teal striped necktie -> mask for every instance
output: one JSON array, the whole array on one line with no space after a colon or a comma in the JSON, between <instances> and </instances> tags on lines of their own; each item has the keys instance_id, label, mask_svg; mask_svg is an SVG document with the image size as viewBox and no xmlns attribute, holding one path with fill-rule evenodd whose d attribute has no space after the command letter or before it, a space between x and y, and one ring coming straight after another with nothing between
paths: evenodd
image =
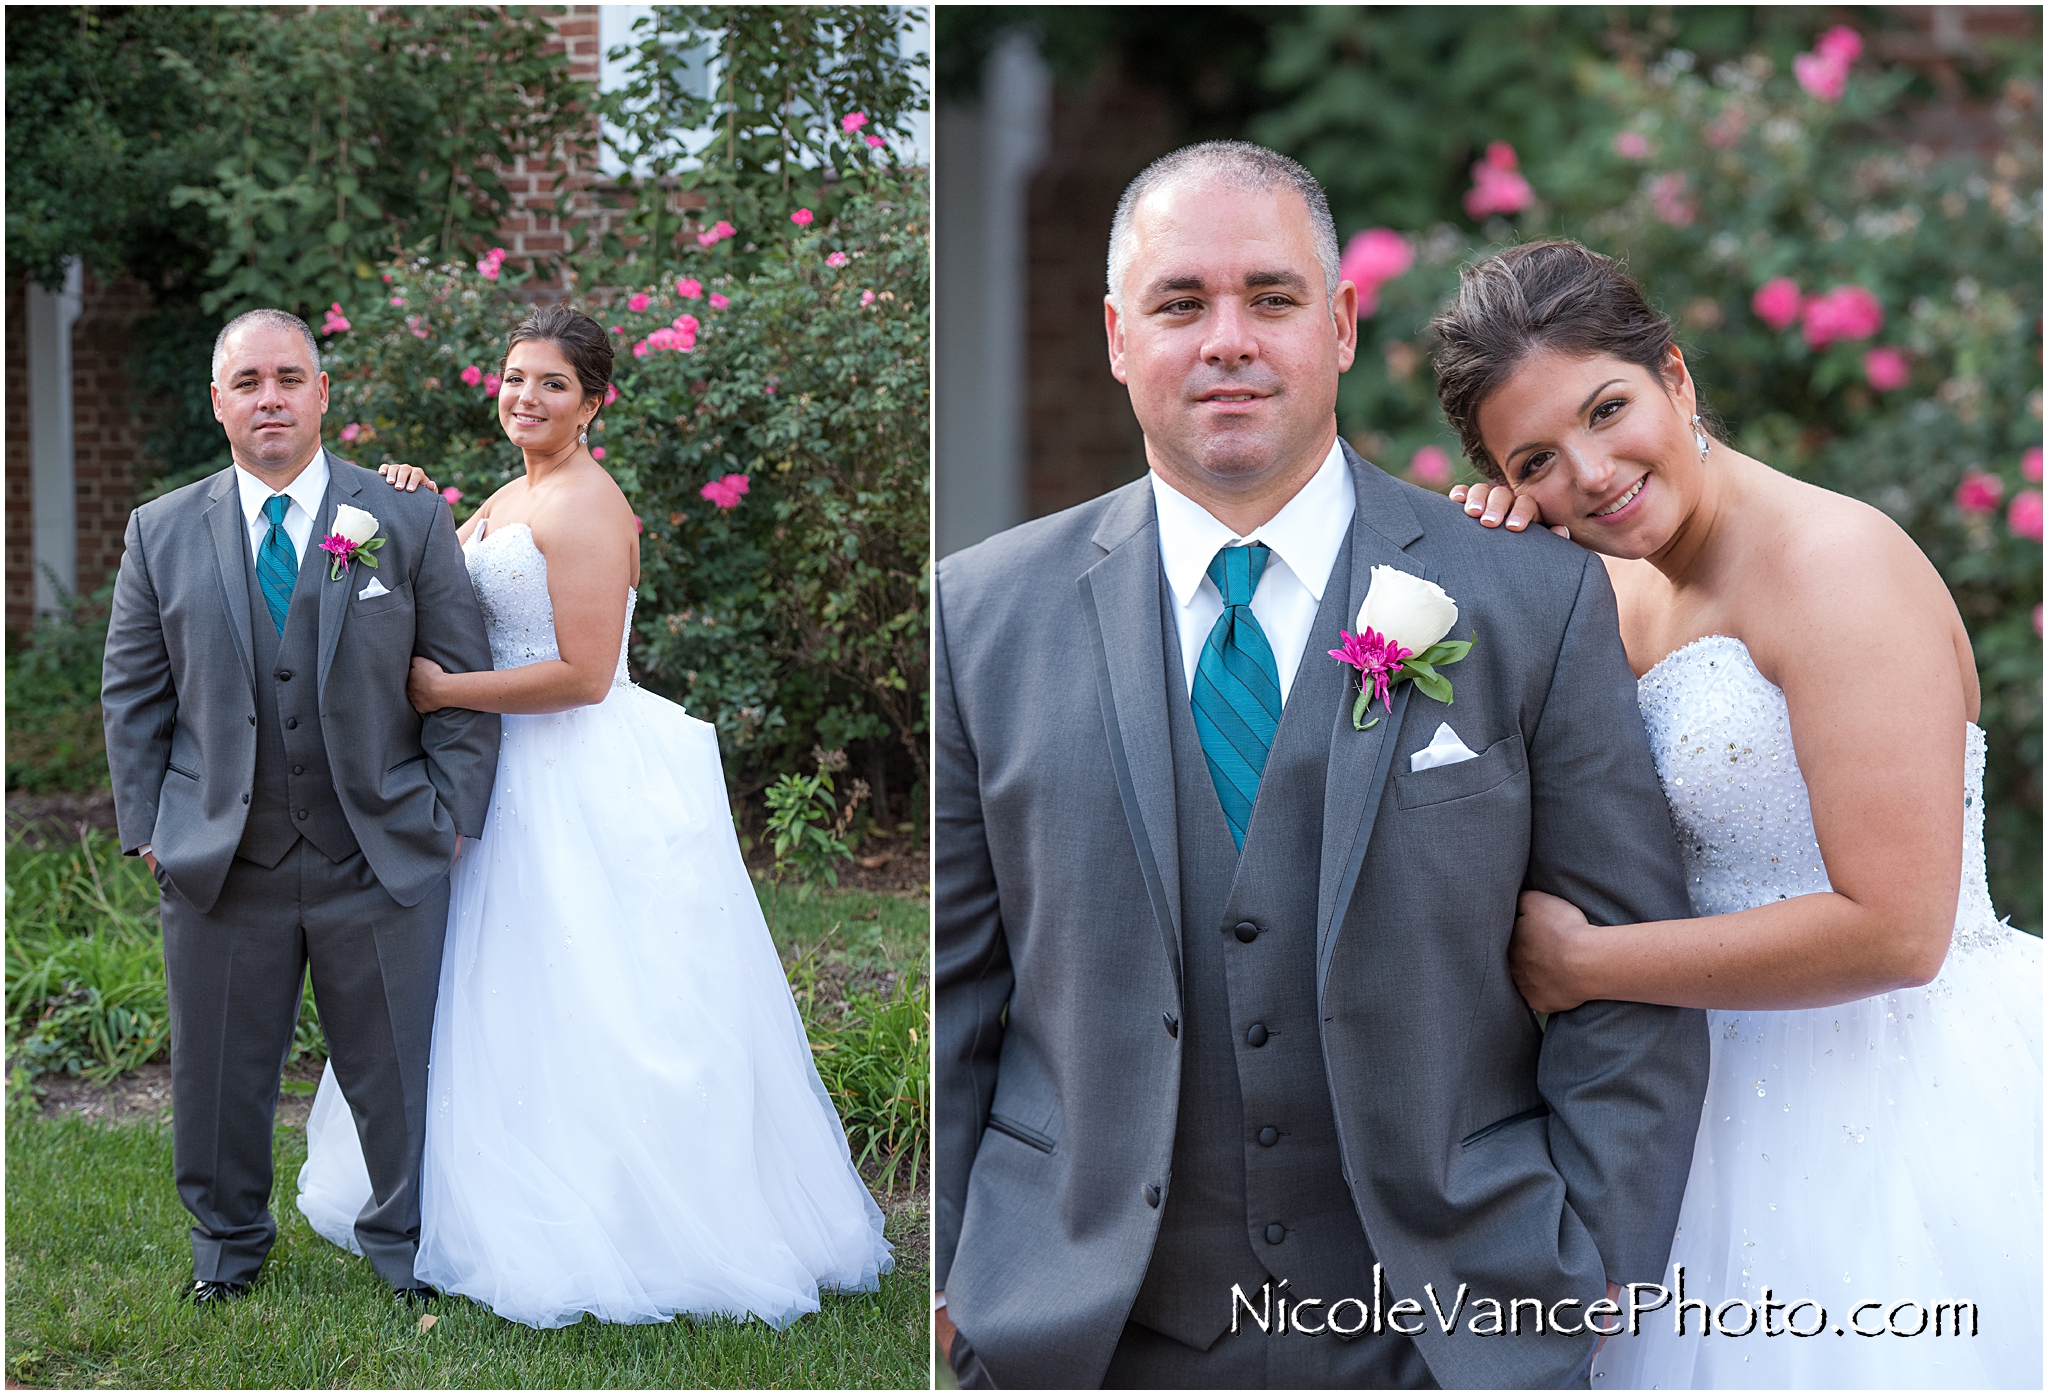
<instances>
[{"instance_id":1,"label":"teal striped necktie","mask_svg":"<svg viewBox=\"0 0 2048 1395\"><path fill-rule=\"evenodd\" d=\"M1274 655L1250 605L1271 554L1266 546L1255 544L1219 548L1206 572L1223 597L1224 609L1204 644L1197 666L1191 701L1196 730L1235 845L1242 850L1262 773L1281 713L1282 703Z\"/></svg>"},{"instance_id":2,"label":"teal striped necktie","mask_svg":"<svg viewBox=\"0 0 2048 1395\"><path fill-rule=\"evenodd\" d=\"M263 511L271 525L257 553L256 570L264 601L280 635L283 631L299 568L297 555L283 522L290 500L284 495L274 495L264 502Z\"/></svg>"}]
</instances>

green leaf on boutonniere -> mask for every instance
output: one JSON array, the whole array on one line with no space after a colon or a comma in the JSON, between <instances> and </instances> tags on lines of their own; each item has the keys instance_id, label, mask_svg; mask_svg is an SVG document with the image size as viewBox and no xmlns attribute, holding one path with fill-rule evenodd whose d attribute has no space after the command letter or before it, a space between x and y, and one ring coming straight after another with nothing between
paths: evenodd
<instances>
[{"instance_id":1,"label":"green leaf on boutonniere","mask_svg":"<svg viewBox=\"0 0 2048 1395\"><path fill-rule=\"evenodd\" d=\"M1448 705L1452 702L1452 684L1431 668L1427 672L1417 671L1410 672L1409 676L1417 688L1427 696Z\"/></svg>"},{"instance_id":2,"label":"green leaf on boutonniere","mask_svg":"<svg viewBox=\"0 0 2048 1395\"><path fill-rule=\"evenodd\" d=\"M1474 641L1445 640L1433 645L1415 658L1432 666L1438 666L1456 662L1464 658L1471 648Z\"/></svg>"},{"instance_id":3,"label":"green leaf on boutonniere","mask_svg":"<svg viewBox=\"0 0 2048 1395\"><path fill-rule=\"evenodd\" d=\"M378 563L372 554L383 546L386 539L381 534L359 546L355 560L360 561L372 569L377 569Z\"/></svg>"}]
</instances>

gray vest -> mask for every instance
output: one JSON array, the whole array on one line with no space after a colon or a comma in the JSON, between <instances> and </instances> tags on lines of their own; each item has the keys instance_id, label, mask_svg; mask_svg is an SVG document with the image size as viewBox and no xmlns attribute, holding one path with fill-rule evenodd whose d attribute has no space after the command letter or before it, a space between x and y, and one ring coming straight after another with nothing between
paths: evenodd
<instances>
[{"instance_id":1,"label":"gray vest","mask_svg":"<svg viewBox=\"0 0 2048 1395\"><path fill-rule=\"evenodd\" d=\"M255 658L258 745L248 819L235 855L265 867L275 867L302 835L334 863L356 852L359 846L335 792L320 721L317 686L318 626L322 586L356 584L353 573L336 582L328 581L329 558L309 539L281 636L263 598L251 550L244 551Z\"/></svg>"},{"instance_id":2,"label":"gray vest","mask_svg":"<svg viewBox=\"0 0 2048 1395\"><path fill-rule=\"evenodd\" d=\"M1254 1299L1266 1279L1288 1280L1294 1297L1370 1296L1371 1253L1345 1180L1317 1022L1315 939L1319 860L1330 735L1339 719L1337 685L1308 679L1333 662L1321 652L1349 622L1350 544L1347 540L1336 561L1266 765L1243 853L1235 850L1208 772L1187 700L1173 618L1165 619L1179 847L1184 998L1180 1100L1170 1188L1159 1235L1131 1320L1203 1351L1228 1329L1233 1283Z\"/></svg>"}]
</instances>

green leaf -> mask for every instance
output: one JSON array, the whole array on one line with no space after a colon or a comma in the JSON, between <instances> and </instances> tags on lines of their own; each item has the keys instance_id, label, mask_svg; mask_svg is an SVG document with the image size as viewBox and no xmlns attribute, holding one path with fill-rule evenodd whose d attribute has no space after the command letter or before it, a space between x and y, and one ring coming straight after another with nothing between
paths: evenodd
<instances>
[{"instance_id":1,"label":"green leaf","mask_svg":"<svg viewBox=\"0 0 2048 1395\"><path fill-rule=\"evenodd\" d=\"M1452 687L1449 681L1432 672L1425 674L1417 674L1412 677L1416 687L1427 696L1449 705L1452 700Z\"/></svg>"},{"instance_id":2,"label":"green leaf","mask_svg":"<svg viewBox=\"0 0 2048 1395\"><path fill-rule=\"evenodd\" d=\"M1369 690L1361 690L1354 704L1352 715L1352 720L1355 730L1366 730L1363 719L1371 701L1372 695Z\"/></svg>"}]
</instances>

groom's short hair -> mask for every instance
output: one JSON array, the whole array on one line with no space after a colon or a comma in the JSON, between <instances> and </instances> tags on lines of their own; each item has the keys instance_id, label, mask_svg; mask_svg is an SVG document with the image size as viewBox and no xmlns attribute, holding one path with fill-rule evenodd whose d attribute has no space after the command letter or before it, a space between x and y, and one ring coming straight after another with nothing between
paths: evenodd
<instances>
[{"instance_id":1,"label":"groom's short hair","mask_svg":"<svg viewBox=\"0 0 2048 1395\"><path fill-rule=\"evenodd\" d=\"M214 343L211 362L212 380L218 384L224 361L226 340L238 329L254 324L294 331L303 339L309 351L312 373L317 376L321 370L319 349L313 334L305 321L288 312L272 308L258 308L239 315L227 323L219 332Z\"/></svg>"},{"instance_id":2,"label":"groom's short hair","mask_svg":"<svg viewBox=\"0 0 2048 1395\"><path fill-rule=\"evenodd\" d=\"M1340 261L1336 231L1325 192L1312 174L1297 161L1269 149L1243 141L1208 141L1185 147L1154 160L1122 193L1113 220L1108 251L1107 288L1111 303L1121 312L1121 285L1133 255L1132 228L1136 207L1150 192L1170 184L1210 179L1234 188L1263 192L1284 184L1300 195L1309 210L1318 259L1325 278L1326 300L1332 301L1340 278Z\"/></svg>"}]
</instances>

